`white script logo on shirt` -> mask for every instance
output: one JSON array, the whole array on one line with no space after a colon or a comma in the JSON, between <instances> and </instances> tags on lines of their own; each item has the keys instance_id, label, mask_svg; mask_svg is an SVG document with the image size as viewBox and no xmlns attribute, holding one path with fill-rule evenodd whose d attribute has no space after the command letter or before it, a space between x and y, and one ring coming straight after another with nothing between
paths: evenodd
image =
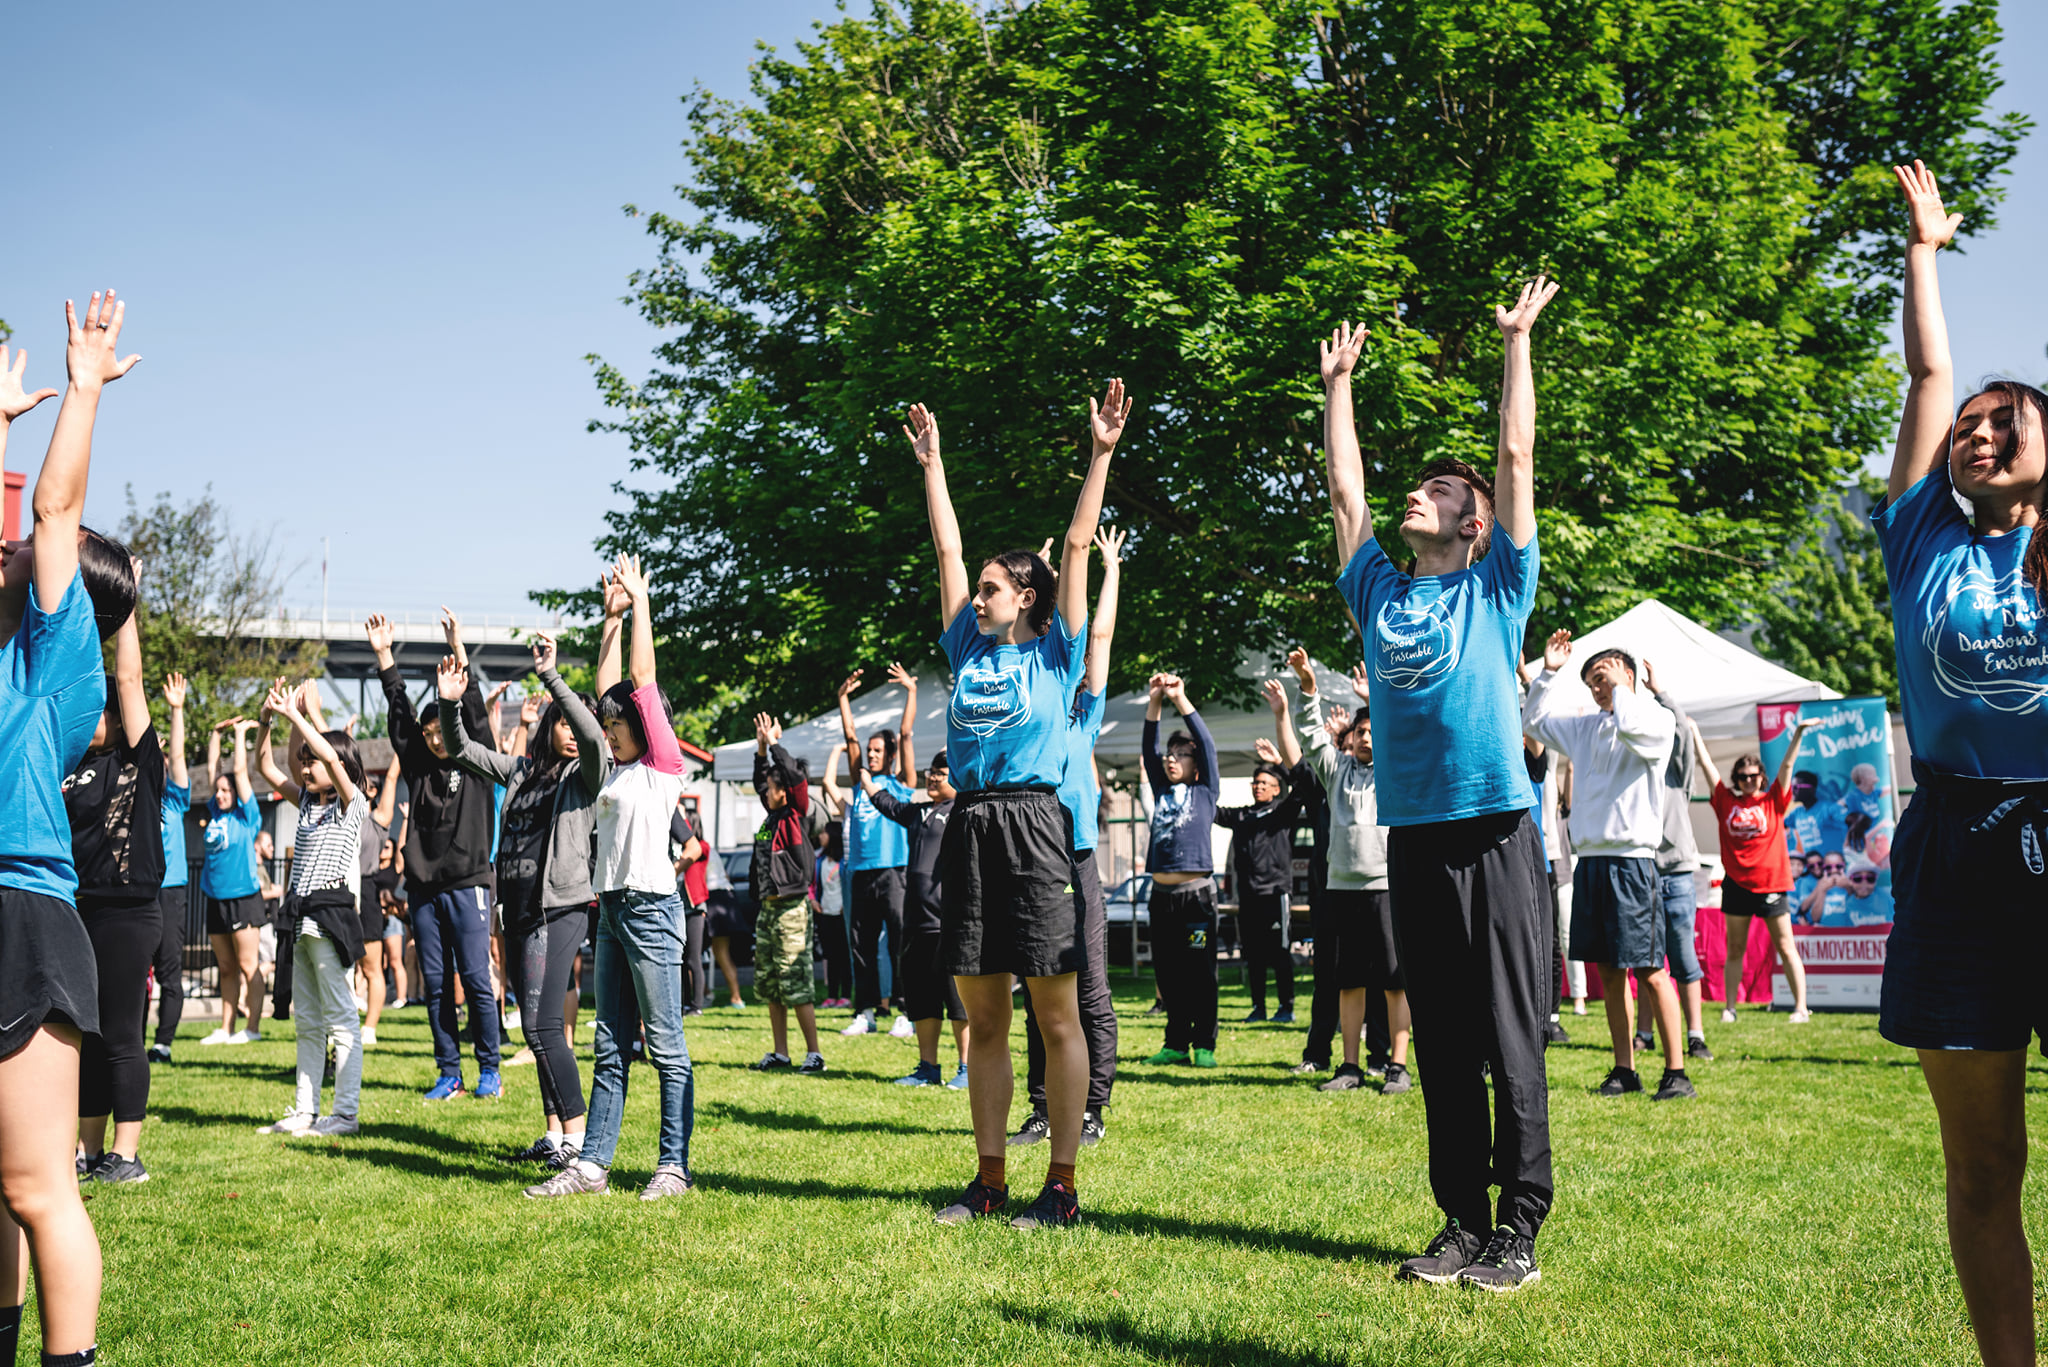
<instances>
[{"instance_id":1,"label":"white script logo on shirt","mask_svg":"<svg viewBox=\"0 0 2048 1367\"><path fill-rule=\"evenodd\" d=\"M1964 571L1953 583L1947 599L1935 608L1921 638L1932 659L1935 683L1949 697L1982 699L2000 712L2025 713L2037 709L2048 692L2048 645L2041 640L2039 604L2019 569L1997 578L1974 566Z\"/></svg>"},{"instance_id":2,"label":"white script logo on shirt","mask_svg":"<svg viewBox=\"0 0 2048 1367\"><path fill-rule=\"evenodd\" d=\"M1397 689L1412 690L1452 671L1458 662L1461 647L1447 599L1440 597L1419 606L1406 601L1390 601L1382 607L1375 625L1375 644L1378 659L1377 680Z\"/></svg>"},{"instance_id":3,"label":"white script logo on shirt","mask_svg":"<svg viewBox=\"0 0 2048 1367\"><path fill-rule=\"evenodd\" d=\"M1023 665L998 668L990 657L970 663L962 669L949 706L949 718L954 726L984 736L1029 722L1033 710Z\"/></svg>"}]
</instances>

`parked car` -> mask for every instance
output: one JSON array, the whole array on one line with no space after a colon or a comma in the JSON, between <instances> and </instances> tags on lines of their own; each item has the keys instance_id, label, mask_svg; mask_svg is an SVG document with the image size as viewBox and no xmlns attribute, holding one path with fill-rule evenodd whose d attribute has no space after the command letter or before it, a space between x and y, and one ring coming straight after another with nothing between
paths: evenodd
<instances>
[{"instance_id":1,"label":"parked car","mask_svg":"<svg viewBox=\"0 0 2048 1367\"><path fill-rule=\"evenodd\" d=\"M1128 968L1151 962L1148 907L1152 881L1150 874L1131 875L1105 893L1105 905L1108 928L1108 958L1111 966Z\"/></svg>"}]
</instances>

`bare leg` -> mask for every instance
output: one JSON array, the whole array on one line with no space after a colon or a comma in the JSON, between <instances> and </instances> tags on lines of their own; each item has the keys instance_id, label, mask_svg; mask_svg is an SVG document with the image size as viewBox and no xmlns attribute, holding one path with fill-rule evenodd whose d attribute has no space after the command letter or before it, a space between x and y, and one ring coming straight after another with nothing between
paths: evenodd
<instances>
[{"instance_id":1,"label":"bare leg","mask_svg":"<svg viewBox=\"0 0 2048 1367\"><path fill-rule=\"evenodd\" d=\"M969 1061L969 1104L978 1155L1001 1158L1006 1152L1008 1118L1014 1092L1014 1075L1008 1040L1012 1006L1009 974L989 974L954 978L971 1026ZM1045 1018L1040 1014L1042 1032Z\"/></svg>"},{"instance_id":2,"label":"bare leg","mask_svg":"<svg viewBox=\"0 0 2048 1367\"><path fill-rule=\"evenodd\" d=\"M730 936L715 936L712 941L713 957L718 970L727 986L729 1001L732 1006L744 1005L730 946Z\"/></svg>"},{"instance_id":3,"label":"bare leg","mask_svg":"<svg viewBox=\"0 0 2048 1367\"><path fill-rule=\"evenodd\" d=\"M799 1027L805 1039L807 1051L814 1053L820 1052L815 1017L815 1008L813 1004L805 1003L794 1008Z\"/></svg>"},{"instance_id":4,"label":"bare leg","mask_svg":"<svg viewBox=\"0 0 2048 1367\"><path fill-rule=\"evenodd\" d=\"M1367 1005L1368 988L1341 989L1338 1002L1339 1028L1344 1063L1355 1068L1359 1065L1360 1045Z\"/></svg>"},{"instance_id":5,"label":"bare leg","mask_svg":"<svg viewBox=\"0 0 2048 1367\"><path fill-rule=\"evenodd\" d=\"M1751 915L1725 915L1727 934L1727 958L1724 967L1724 1006L1729 1009L1738 1008L1746 955Z\"/></svg>"},{"instance_id":6,"label":"bare leg","mask_svg":"<svg viewBox=\"0 0 2048 1367\"><path fill-rule=\"evenodd\" d=\"M917 1020L913 1023L921 1063L937 1066L941 1020L937 1017Z\"/></svg>"},{"instance_id":7,"label":"bare leg","mask_svg":"<svg viewBox=\"0 0 2048 1367\"><path fill-rule=\"evenodd\" d=\"M1682 1070L1684 1063L1679 997L1668 970L1660 967L1654 970L1635 970L1648 1010L1654 1011L1667 1070Z\"/></svg>"},{"instance_id":8,"label":"bare leg","mask_svg":"<svg viewBox=\"0 0 2048 1367\"><path fill-rule=\"evenodd\" d=\"M233 1033L234 1021L241 1001L240 962L233 936L212 933L209 937L215 954L218 973L222 1030Z\"/></svg>"},{"instance_id":9,"label":"bare leg","mask_svg":"<svg viewBox=\"0 0 2048 1367\"><path fill-rule=\"evenodd\" d=\"M770 1003L768 1007L771 1029L771 1048L773 1053L788 1057L788 1008L780 1003Z\"/></svg>"},{"instance_id":10,"label":"bare leg","mask_svg":"<svg viewBox=\"0 0 2048 1367\"><path fill-rule=\"evenodd\" d=\"M383 939L386 961L390 963L397 1002L402 1005L409 999L409 985L404 963L403 943L402 936L394 936Z\"/></svg>"},{"instance_id":11,"label":"bare leg","mask_svg":"<svg viewBox=\"0 0 2048 1367\"><path fill-rule=\"evenodd\" d=\"M72 1106L50 1105L52 1097L74 1097L78 1086L80 1034L70 1025L44 1025L21 1050L0 1063L0 1203L0 1271L15 1306L24 1303L29 1264L35 1265L44 1353L78 1354L95 1344L102 1275L100 1248L80 1197L72 1160L77 1130Z\"/></svg>"},{"instance_id":12,"label":"bare leg","mask_svg":"<svg viewBox=\"0 0 2048 1367\"><path fill-rule=\"evenodd\" d=\"M1390 1063L1405 1065L1407 1053L1412 1031L1412 1020L1404 989L1387 990L1389 1032L1391 1036Z\"/></svg>"},{"instance_id":13,"label":"bare leg","mask_svg":"<svg viewBox=\"0 0 2048 1367\"><path fill-rule=\"evenodd\" d=\"M2016 1367L2034 1364L2033 1266L2022 1222L2021 1192L2027 1156L2024 1104L2025 1051L1919 1050L1919 1056L1940 1120L1945 1164L1949 1242L1981 1356L1986 1367Z\"/></svg>"},{"instance_id":14,"label":"bare leg","mask_svg":"<svg viewBox=\"0 0 2048 1367\"><path fill-rule=\"evenodd\" d=\"M1089 1061L1078 1006L1078 975L1072 973L1049 977L1032 977L1027 982L1046 1052L1046 1090L1051 1163L1071 1165L1077 1158L1086 1101ZM1004 1070L1007 1077L1010 1068L1006 1056Z\"/></svg>"},{"instance_id":15,"label":"bare leg","mask_svg":"<svg viewBox=\"0 0 2048 1367\"><path fill-rule=\"evenodd\" d=\"M970 1050L970 1030L967 1020L953 1022L953 1030L959 1063L964 1066L967 1062Z\"/></svg>"},{"instance_id":16,"label":"bare leg","mask_svg":"<svg viewBox=\"0 0 2048 1367\"><path fill-rule=\"evenodd\" d=\"M1597 968L1602 984L1605 1010L1610 1032L1616 1067L1629 1070L1634 1069L1631 1010L1627 985L1630 973L1610 964L1598 964Z\"/></svg>"},{"instance_id":17,"label":"bare leg","mask_svg":"<svg viewBox=\"0 0 2048 1367\"><path fill-rule=\"evenodd\" d=\"M1703 977L1683 985L1680 990L1687 1029L1689 1033L1703 1033Z\"/></svg>"},{"instance_id":18,"label":"bare leg","mask_svg":"<svg viewBox=\"0 0 2048 1367\"><path fill-rule=\"evenodd\" d=\"M386 1001L384 981L384 947L382 941L366 941L364 957L361 962L367 979L365 1027L376 1028Z\"/></svg>"},{"instance_id":19,"label":"bare leg","mask_svg":"<svg viewBox=\"0 0 2048 1367\"><path fill-rule=\"evenodd\" d=\"M1790 914L1766 918L1767 928L1794 996L1794 1010L1807 1010L1807 990L1806 979L1792 930Z\"/></svg>"},{"instance_id":20,"label":"bare leg","mask_svg":"<svg viewBox=\"0 0 2048 1367\"><path fill-rule=\"evenodd\" d=\"M263 1011L264 981L260 970L259 953L260 931L254 927L235 931L233 937L242 993L241 1006L244 1030L259 1029Z\"/></svg>"}]
</instances>

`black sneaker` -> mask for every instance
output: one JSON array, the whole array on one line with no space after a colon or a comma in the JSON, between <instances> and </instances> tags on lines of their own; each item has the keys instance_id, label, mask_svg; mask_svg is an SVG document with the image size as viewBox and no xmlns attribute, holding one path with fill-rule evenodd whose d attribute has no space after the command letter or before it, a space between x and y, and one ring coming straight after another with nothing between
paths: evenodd
<instances>
[{"instance_id":1,"label":"black sneaker","mask_svg":"<svg viewBox=\"0 0 2048 1367\"><path fill-rule=\"evenodd\" d=\"M1049 1119L1045 1112L1034 1110L1020 1126L1017 1132L1008 1138L1007 1143L1008 1147L1024 1147L1045 1141L1049 1136Z\"/></svg>"},{"instance_id":2,"label":"black sneaker","mask_svg":"<svg viewBox=\"0 0 2048 1367\"><path fill-rule=\"evenodd\" d=\"M1654 1035L1648 1030L1637 1030L1633 1037L1633 1045L1635 1050L1639 1052L1653 1051L1655 1045Z\"/></svg>"},{"instance_id":3,"label":"black sneaker","mask_svg":"<svg viewBox=\"0 0 2048 1367\"><path fill-rule=\"evenodd\" d=\"M1085 1111L1080 1141L1081 1146L1091 1146L1101 1141L1106 1135L1106 1127L1099 1111L1091 1109Z\"/></svg>"},{"instance_id":4,"label":"black sneaker","mask_svg":"<svg viewBox=\"0 0 2048 1367\"><path fill-rule=\"evenodd\" d=\"M1337 1092L1361 1089L1365 1085L1366 1077L1364 1071L1354 1064L1347 1063L1339 1066L1332 1078L1320 1084L1317 1090L1327 1092Z\"/></svg>"},{"instance_id":5,"label":"black sneaker","mask_svg":"<svg viewBox=\"0 0 2048 1367\"><path fill-rule=\"evenodd\" d=\"M1687 1046L1686 1057L1708 1063L1714 1060L1714 1056L1703 1035L1696 1034L1689 1036Z\"/></svg>"},{"instance_id":6,"label":"black sneaker","mask_svg":"<svg viewBox=\"0 0 2048 1367\"><path fill-rule=\"evenodd\" d=\"M970 1183L959 1200L936 1213L935 1222L944 1225L962 1225L977 1217L990 1215L1002 1208L1007 1202L1007 1188L995 1188L984 1185L978 1178Z\"/></svg>"},{"instance_id":7,"label":"black sneaker","mask_svg":"<svg viewBox=\"0 0 2048 1367\"><path fill-rule=\"evenodd\" d=\"M784 1070L792 1067L792 1061L787 1055L770 1052L760 1060L748 1066L750 1070L763 1072Z\"/></svg>"},{"instance_id":8,"label":"black sneaker","mask_svg":"<svg viewBox=\"0 0 2048 1367\"><path fill-rule=\"evenodd\" d=\"M159 1043L151 1046L147 1053L147 1061L153 1064L158 1063L169 1064L173 1061L171 1049L168 1045Z\"/></svg>"},{"instance_id":9,"label":"black sneaker","mask_svg":"<svg viewBox=\"0 0 2048 1367\"><path fill-rule=\"evenodd\" d=\"M1414 1084L1406 1065L1391 1062L1387 1069L1384 1083L1381 1089L1382 1095L1402 1094L1412 1090Z\"/></svg>"},{"instance_id":10,"label":"black sneaker","mask_svg":"<svg viewBox=\"0 0 2048 1367\"><path fill-rule=\"evenodd\" d=\"M1377 1081L1383 1081L1387 1074L1387 1059L1374 1059L1369 1057L1364 1068L1364 1072L1367 1078Z\"/></svg>"},{"instance_id":11,"label":"black sneaker","mask_svg":"<svg viewBox=\"0 0 2048 1367\"><path fill-rule=\"evenodd\" d=\"M1612 1069L1596 1090L1597 1096L1618 1097L1626 1094L1640 1093L1644 1090L1636 1069L1617 1067Z\"/></svg>"},{"instance_id":12,"label":"black sneaker","mask_svg":"<svg viewBox=\"0 0 2048 1367\"><path fill-rule=\"evenodd\" d=\"M571 1144L565 1142L552 1150L543 1161L545 1166L552 1171L559 1172L571 1166L581 1157L580 1144Z\"/></svg>"},{"instance_id":13,"label":"black sneaker","mask_svg":"<svg viewBox=\"0 0 2048 1367\"><path fill-rule=\"evenodd\" d=\"M1290 1074L1296 1076L1305 1076L1321 1072L1326 1065L1318 1064L1305 1060L1289 1069Z\"/></svg>"},{"instance_id":14,"label":"black sneaker","mask_svg":"<svg viewBox=\"0 0 2048 1367\"><path fill-rule=\"evenodd\" d=\"M1024 1211L1010 1221L1011 1228L1026 1230L1067 1227L1076 1224L1080 1213L1075 1192L1063 1182L1048 1180L1036 1201Z\"/></svg>"},{"instance_id":15,"label":"black sneaker","mask_svg":"<svg viewBox=\"0 0 2048 1367\"><path fill-rule=\"evenodd\" d=\"M1151 1016L1162 1015L1166 1013L1166 1007L1162 1001L1155 1000L1145 1014Z\"/></svg>"},{"instance_id":16,"label":"black sneaker","mask_svg":"<svg viewBox=\"0 0 2048 1367\"><path fill-rule=\"evenodd\" d=\"M1698 1094L1689 1078L1683 1070L1666 1069L1661 1079L1659 1088L1653 1095L1653 1100L1659 1101L1675 1099L1696 1099Z\"/></svg>"},{"instance_id":17,"label":"black sneaker","mask_svg":"<svg viewBox=\"0 0 2048 1367\"><path fill-rule=\"evenodd\" d=\"M1533 1240L1503 1226L1497 1228L1481 1254L1459 1273L1459 1281L1493 1292L1510 1292L1541 1279L1533 1253Z\"/></svg>"},{"instance_id":18,"label":"black sneaker","mask_svg":"<svg viewBox=\"0 0 2048 1367\"><path fill-rule=\"evenodd\" d=\"M1543 1033L1546 1047L1569 1044L1571 1038L1558 1021L1553 1020L1546 1023Z\"/></svg>"},{"instance_id":19,"label":"black sneaker","mask_svg":"<svg viewBox=\"0 0 2048 1367\"><path fill-rule=\"evenodd\" d=\"M75 1177L79 1180L88 1180L95 1169L104 1161L106 1154L102 1153L93 1155L78 1153L74 1156Z\"/></svg>"},{"instance_id":20,"label":"black sneaker","mask_svg":"<svg viewBox=\"0 0 2048 1367\"><path fill-rule=\"evenodd\" d=\"M800 1074L814 1076L824 1074L827 1070L827 1066L821 1054L816 1052L810 1052L803 1063L796 1069Z\"/></svg>"},{"instance_id":21,"label":"black sneaker","mask_svg":"<svg viewBox=\"0 0 2048 1367\"><path fill-rule=\"evenodd\" d=\"M1453 1217L1430 1242L1422 1255L1403 1261L1396 1275L1400 1279L1421 1281L1438 1285L1450 1283L1485 1250L1486 1240L1476 1232L1464 1229Z\"/></svg>"},{"instance_id":22,"label":"black sneaker","mask_svg":"<svg viewBox=\"0 0 2048 1367\"><path fill-rule=\"evenodd\" d=\"M85 1181L108 1184L137 1184L149 1182L150 1176L138 1158L127 1158L109 1150L87 1175Z\"/></svg>"},{"instance_id":23,"label":"black sneaker","mask_svg":"<svg viewBox=\"0 0 2048 1367\"><path fill-rule=\"evenodd\" d=\"M505 1154L505 1160L509 1163L544 1162L556 1151L557 1146L545 1135L523 1149Z\"/></svg>"},{"instance_id":24,"label":"black sneaker","mask_svg":"<svg viewBox=\"0 0 2048 1367\"><path fill-rule=\"evenodd\" d=\"M1264 1023L1269 1019L1263 1007L1254 1008L1241 1022L1247 1024Z\"/></svg>"},{"instance_id":25,"label":"black sneaker","mask_svg":"<svg viewBox=\"0 0 2048 1367\"><path fill-rule=\"evenodd\" d=\"M1275 1024L1292 1024L1296 1021L1293 1009L1291 1005L1282 1007L1279 1011L1272 1016L1271 1021Z\"/></svg>"}]
</instances>

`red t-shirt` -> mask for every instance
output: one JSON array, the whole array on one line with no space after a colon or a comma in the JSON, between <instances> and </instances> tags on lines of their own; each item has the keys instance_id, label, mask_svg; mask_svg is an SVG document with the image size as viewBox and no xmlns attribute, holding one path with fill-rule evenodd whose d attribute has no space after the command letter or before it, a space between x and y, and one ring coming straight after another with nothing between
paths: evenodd
<instances>
[{"instance_id":1,"label":"red t-shirt","mask_svg":"<svg viewBox=\"0 0 2048 1367\"><path fill-rule=\"evenodd\" d=\"M1788 853L1783 817L1794 799L1790 787L1775 787L1750 799L1736 796L1724 783L1717 783L1711 799L1719 824L1725 879L1746 891L1765 896L1791 891L1794 882Z\"/></svg>"}]
</instances>

